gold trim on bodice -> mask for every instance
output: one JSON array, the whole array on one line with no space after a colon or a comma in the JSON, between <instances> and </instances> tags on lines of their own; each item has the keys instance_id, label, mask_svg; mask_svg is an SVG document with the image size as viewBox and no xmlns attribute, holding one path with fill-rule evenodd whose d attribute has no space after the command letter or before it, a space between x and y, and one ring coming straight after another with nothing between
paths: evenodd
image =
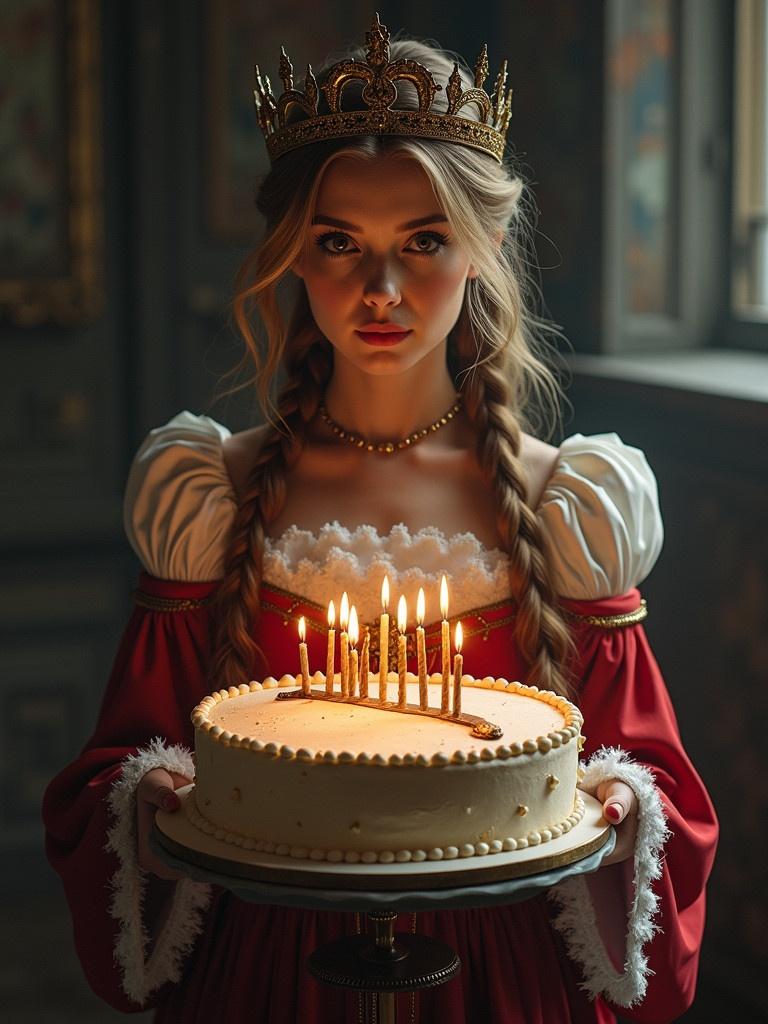
<instances>
[{"instance_id":1,"label":"gold trim on bodice","mask_svg":"<svg viewBox=\"0 0 768 1024\"><path fill-rule=\"evenodd\" d=\"M192 610L207 606L210 602L210 598L196 599L186 598L182 599L166 598L148 594L136 588L133 593L134 602L138 607L157 612L175 612Z\"/></svg>"},{"instance_id":2,"label":"gold trim on bodice","mask_svg":"<svg viewBox=\"0 0 768 1024\"><path fill-rule=\"evenodd\" d=\"M464 628L464 639L479 635L486 639L491 630L507 626L514 622L515 616L509 615L493 618L493 613L509 605L509 600L504 600L469 610L449 621L453 624L460 619ZM575 623L582 623L605 629L620 628L641 623L648 615L646 600L642 598L637 609L614 615L582 615L565 609L561 610L566 619ZM326 608L310 599L265 582L264 587L287 601L287 605L278 604L268 599L262 600L262 608L280 616L287 625L298 617L294 614L299 608L316 610L324 619ZM166 598L150 595L138 589L132 593L137 606L156 612L173 612L195 610L210 604L211 598ZM306 616L308 628L325 635L327 629L326 621L316 621L310 616ZM377 623L371 623L368 628L371 632L371 654L375 649L378 655L378 634ZM389 640L397 639L393 632Z\"/></svg>"},{"instance_id":3,"label":"gold trim on bodice","mask_svg":"<svg viewBox=\"0 0 768 1024\"><path fill-rule=\"evenodd\" d=\"M577 622L581 622L601 628L612 629L640 623L648 616L646 599L641 599L639 607L631 611L619 614L607 616L587 615L581 615L562 609L563 613L567 619Z\"/></svg>"}]
</instances>

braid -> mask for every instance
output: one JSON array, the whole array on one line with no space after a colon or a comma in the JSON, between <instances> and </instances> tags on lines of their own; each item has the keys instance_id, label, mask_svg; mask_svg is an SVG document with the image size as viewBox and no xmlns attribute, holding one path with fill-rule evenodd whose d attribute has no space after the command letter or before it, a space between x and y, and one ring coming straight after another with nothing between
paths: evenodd
<instances>
[{"instance_id":1,"label":"braid","mask_svg":"<svg viewBox=\"0 0 768 1024\"><path fill-rule=\"evenodd\" d=\"M332 362L330 346L326 340L318 341L316 331L307 332L295 340L287 366L287 382L278 399L277 408L279 418L287 430L273 426L262 445L250 472L245 492L236 515L225 563L225 573L214 597L214 641L210 675L211 688L226 688L250 680L257 655L266 661L263 652L252 637L252 628L260 613L260 586L262 581L265 528L277 516L285 501L287 472L295 465L306 442L307 426L316 414L331 372Z\"/></svg>"},{"instance_id":2,"label":"braid","mask_svg":"<svg viewBox=\"0 0 768 1024\"><path fill-rule=\"evenodd\" d=\"M527 493L524 470L520 460L521 428L510 407L511 388L501 357L479 363L469 377L464 388L466 410L477 431L477 456L485 478L495 493L497 501L497 527L510 558L510 583L513 600L517 607L515 634L519 650L526 664L530 682L542 688L553 690L565 696L572 696L573 690L567 666L575 650L571 634L558 608L550 569L544 554L543 540L537 517L526 501Z\"/></svg>"}]
</instances>

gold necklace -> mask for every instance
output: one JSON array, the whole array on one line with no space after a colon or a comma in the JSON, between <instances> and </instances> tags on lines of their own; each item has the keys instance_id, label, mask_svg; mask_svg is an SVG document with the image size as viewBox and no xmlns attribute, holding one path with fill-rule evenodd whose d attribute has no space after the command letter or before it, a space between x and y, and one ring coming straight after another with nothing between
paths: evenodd
<instances>
[{"instance_id":1,"label":"gold necklace","mask_svg":"<svg viewBox=\"0 0 768 1024\"><path fill-rule=\"evenodd\" d=\"M413 445L433 432L437 431L451 421L461 408L463 398L458 394L454 405L442 416L428 426L415 431L401 440L382 442L371 442L355 434L339 425L329 414L323 400L320 404L319 411L321 416L331 429L335 435L358 448L371 452L375 451L384 454L390 454Z\"/></svg>"}]
</instances>

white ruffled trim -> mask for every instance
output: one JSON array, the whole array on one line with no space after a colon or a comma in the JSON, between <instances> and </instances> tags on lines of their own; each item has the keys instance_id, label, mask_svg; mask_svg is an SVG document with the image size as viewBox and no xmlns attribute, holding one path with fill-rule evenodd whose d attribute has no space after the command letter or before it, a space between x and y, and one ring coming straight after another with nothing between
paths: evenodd
<instances>
[{"instance_id":1,"label":"white ruffled trim","mask_svg":"<svg viewBox=\"0 0 768 1024\"><path fill-rule=\"evenodd\" d=\"M410 609L415 609L419 586L425 589L428 623L439 619L439 588L442 575L447 577L451 600L450 615L458 615L480 606L509 599L509 557L500 549L486 549L471 532L448 535L430 525L412 533L404 523L395 524L388 533L380 534L374 526L366 524L350 529L334 521L322 526L318 533L292 525L277 539L266 538L262 573L266 582L301 595L324 606L332 596L338 607L342 592L346 590L362 621L374 621L381 612L380 594L382 579L387 573L393 597L389 608L395 608L400 594L405 596Z\"/></svg>"},{"instance_id":2,"label":"white ruffled trim","mask_svg":"<svg viewBox=\"0 0 768 1024\"><path fill-rule=\"evenodd\" d=\"M121 923L114 952L122 973L122 988L131 999L142 1005L152 992L168 981L176 982L180 979L183 960L190 951L203 926L203 913L211 898L211 885L184 878L176 882L169 914L148 960L146 954L149 939L142 918L143 905L147 882L147 872L138 865L135 817L135 791L143 775L158 767L194 778L194 766L191 753L183 746L168 746L157 736L149 745L123 760L121 776L114 783L108 797L109 805L115 820L109 831L105 849L116 854L120 863L111 881L113 893L109 914Z\"/></svg>"},{"instance_id":3,"label":"white ruffled trim","mask_svg":"<svg viewBox=\"0 0 768 1024\"><path fill-rule=\"evenodd\" d=\"M585 979L581 986L593 999L600 993L619 1006L630 1007L641 1001L647 990L648 977L652 974L643 947L661 928L654 919L659 901L650 884L662 875L662 847L671 834L667 826L662 802L650 768L631 761L628 754L619 748L601 748L587 763L581 788L594 795L600 783L612 779L620 780L632 788L639 802L638 825L634 853L633 897L627 920L624 972L619 973L611 961L600 934L586 879L583 875L571 878L551 888L547 896L561 909L552 922L563 936L570 956L583 968Z\"/></svg>"}]
</instances>

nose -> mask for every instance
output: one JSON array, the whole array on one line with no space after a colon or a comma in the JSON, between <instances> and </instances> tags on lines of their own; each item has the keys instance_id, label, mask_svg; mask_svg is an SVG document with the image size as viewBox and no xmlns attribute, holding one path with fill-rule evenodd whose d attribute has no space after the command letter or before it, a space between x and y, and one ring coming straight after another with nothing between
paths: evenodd
<instances>
[{"instance_id":1,"label":"nose","mask_svg":"<svg viewBox=\"0 0 768 1024\"><path fill-rule=\"evenodd\" d=\"M382 307L398 305L401 299L399 284L396 275L391 268L382 262L371 268L363 287L363 298L367 305L375 307Z\"/></svg>"}]
</instances>

